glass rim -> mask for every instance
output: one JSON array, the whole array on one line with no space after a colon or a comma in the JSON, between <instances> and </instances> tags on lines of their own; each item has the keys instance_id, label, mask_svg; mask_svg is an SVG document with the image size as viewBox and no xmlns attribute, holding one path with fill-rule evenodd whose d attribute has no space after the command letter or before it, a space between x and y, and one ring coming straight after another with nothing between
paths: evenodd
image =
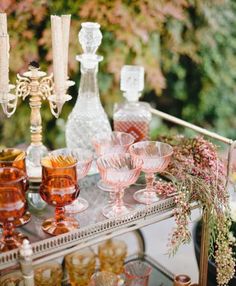
<instances>
[{"instance_id":1,"label":"glass rim","mask_svg":"<svg viewBox=\"0 0 236 286\"><path fill-rule=\"evenodd\" d=\"M152 268L149 264L144 261L131 261L127 263L124 266L124 272L127 277L133 279L140 279L148 277L152 272L153 269ZM147 268L147 273L142 275L137 275L133 274L128 271L127 270L127 266L130 264L140 264L140 263L144 264Z\"/></svg>"},{"instance_id":2,"label":"glass rim","mask_svg":"<svg viewBox=\"0 0 236 286\"><path fill-rule=\"evenodd\" d=\"M133 144L135 140L135 137L132 135L128 133L124 132L116 131L112 131L111 133L107 133L103 132L103 133L99 135L100 134L95 135L92 139L92 141L95 145L96 144L102 141L103 140L108 140L108 142L112 141L108 139L105 135L112 136L112 134L117 135L115 134L120 134L120 135L124 134L125 136L129 137L131 142L124 144L116 144L118 145L124 147L122 146L127 146ZM104 136L104 137L102 136L103 134Z\"/></svg>"},{"instance_id":3,"label":"glass rim","mask_svg":"<svg viewBox=\"0 0 236 286\"><path fill-rule=\"evenodd\" d=\"M14 180L6 181L4 181L4 182L0 180L0 186L1 184L4 185L12 185L13 183L17 183L24 179L27 179L27 176L25 172L24 171L17 168L15 167L9 166L7 167L0 167L0 178L1 176L1 170L13 170L19 173L20 175L20 177Z\"/></svg>"},{"instance_id":4,"label":"glass rim","mask_svg":"<svg viewBox=\"0 0 236 286\"><path fill-rule=\"evenodd\" d=\"M100 168L104 170L108 169L104 167L103 168L101 161L105 159L108 159L116 157L130 157L130 159L137 161L138 164L139 165L134 168L128 170L129 171L134 171L142 168L143 164L143 160L141 158L137 158L131 157L133 156L129 153L115 153L117 154L109 153L111 154L106 154L99 157L98 157L97 161L97 165L99 165L99 169ZM127 170L124 170L123 172L127 172Z\"/></svg>"},{"instance_id":5,"label":"glass rim","mask_svg":"<svg viewBox=\"0 0 236 286\"><path fill-rule=\"evenodd\" d=\"M43 159L47 157L45 157L41 159L40 162L40 163L43 168L52 169L52 170L54 169L58 170L62 169L61 170L65 169L69 169L77 166L78 161L76 159L76 162L70 165L66 166L62 167L64 166L57 167L45 166L42 162Z\"/></svg>"},{"instance_id":6,"label":"glass rim","mask_svg":"<svg viewBox=\"0 0 236 286\"><path fill-rule=\"evenodd\" d=\"M50 154L54 154L55 151L55 154L58 150L59 152L62 151L74 152L76 153L78 151L83 151L87 153L89 158L83 160L79 160L76 158L74 158L78 161L77 162L76 164L80 164L80 162L87 163L91 161L93 161L94 157L92 151L88 150L90 149L82 148L74 148L76 149L68 148L61 148L54 150L49 153Z\"/></svg>"},{"instance_id":7,"label":"glass rim","mask_svg":"<svg viewBox=\"0 0 236 286\"><path fill-rule=\"evenodd\" d=\"M0 151L1 152L4 150L14 150L21 151L24 155L24 157L20 159L16 160L15 159L13 160L1 160L0 158L0 163L9 163L18 162L25 159L26 157L26 151L22 150L23 149L13 148L2 148Z\"/></svg>"},{"instance_id":8,"label":"glass rim","mask_svg":"<svg viewBox=\"0 0 236 286\"><path fill-rule=\"evenodd\" d=\"M114 282L118 282L118 278L116 274L112 272L108 271L96 271L92 274L91 279L92 280L93 278L93 280L99 275L104 275L102 274L107 275L108 275L114 279Z\"/></svg>"},{"instance_id":9,"label":"glass rim","mask_svg":"<svg viewBox=\"0 0 236 286\"><path fill-rule=\"evenodd\" d=\"M152 158L149 159L163 158L168 157L172 155L174 150L172 146L170 144L159 141L139 141L141 142L137 142L133 144L129 147L129 151L131 154L132 155L138 157L142 157L143 155L136 154L134 151L134 149L135 147L143 144L144 146L146 142L146 145L148 145L148 143L153 143L155 146L157 142L158 143L162 145L167 146L168 146L169 150L170 149L168 153L167 154L162 156L158 155L152 155Z\"/></svg>"}]
</instances>

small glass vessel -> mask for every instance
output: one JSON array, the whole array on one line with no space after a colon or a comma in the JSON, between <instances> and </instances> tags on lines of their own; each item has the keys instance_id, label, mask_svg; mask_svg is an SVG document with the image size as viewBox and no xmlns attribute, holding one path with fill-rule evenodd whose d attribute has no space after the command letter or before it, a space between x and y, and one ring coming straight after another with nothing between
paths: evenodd
<instances>
[{"instance_id":1,"label":"small glass vessel","mask_svg":"<svg viewBox=\"0 0 236 286\"><path fill-rule=\"evenodd\" d=\"M43 200L49 204L55 207L55 216L51 218L45 220L42 225L42 229L47 233L53 235L57 235L65 233L78 228L79 224L75 218L71 217L65 215L65 206L71 204L78 196L80 190L77 183L77 179L76 164L77 162L75 158L70 156L54 156L49 154L49 156L43 158L41 162L42 166L42 181L39 192Z\"/></svg>"},{"instance_id":2,"label":"small glass vessel","mask_svg":"<svg viewBox=\"0 0 236 286\"><path fill-rule=\"evenodd\" d=\"M68 272L70 282L72 286L87 286L90 280L92 275L95 271L96 261L96 257L94 253L88 248L83 249L75 252L66 256L65 259L65 265Z\"/></svg>"},{"instance_id":3,"label":"small glass vessel","mask_svg":"<svg viewBox=\"0 0 236 286\"><path fill-rule=\"evenodd\" d=\"M152 267L145 262L143 261L131 261L126 264L124 268L126 270L124 270L126 278L126 286L148 286L150 276L152 271Z\"/></svg>"},{"instance_id":4,"label":"small glass vessel","mask_svg":"<svg viewBox=\"0 0 236 286\"><path fill-rule=\"evenodd\" d=\"M121 89L124 93L124 97L126 98L126 102L119 104L115 105L113 117L114 121L114 130L129 133L134 136L135 142L149 139L149 127L152 116L151 115L150 107L148 103L138 101L142 91L144 87L144 68L140 66L124 65L121 71Z\"/></svg>"},{"instance_id":5,"label":"small glass vessel","mask_svg":"<svg viewBox=\"0 0 236 286\"><path fill-rule=\"evenodd\" d=\"M112 154L110 153L117 154L126 153L131 145L133 144L135 140L133 136L127 133L121 132L116 132L112 131L114 132L108 134L106 133L98 134L94 136L92 141L97 157L99 157L106 154ZM98 187L102 190L110 192L114 191L114 187L111 186L105 183L104 182L103 180L99 180L97 184Z\"/></svg>"},{"instance_id":6,"label":"small glass vessel","mask_svg":"<svg viewBox=\"0 0 236 286\"><path fill-rule=\"evenodd\" d=\"M176 275L174 278L174 284L172 285L177 286L187 286L191 285L191 279L188 275L182 274L178 274L180 275Z\"/></svg>"},{"instance_id":7,"label":"small glass vessel","mask_svg":"<svg viewBox=\"0 0 236 286\"><path fill-rule=\"evenodd\" d=\"M63 273L62 268L60 264L55 262L50 262L52 263L47 263L37 266L34 270L34 278L35 286L60 286L62 285L62 281Z\"/></svg>"},{"instance_id":8,"label":"small glass vessel","mask_svg":"<svg viewBox=\"0 0 236 286\"><path fill-rule=\"evenodd\" d=\"M24 280L23 275L21 271L15 271L10 273L9 273L0 277L0 285L3 286L24 286Z\"/></svg>"},{"instance_id":9,"label":"small glass vessel","mask_svg":"<svg viewBox=\"0 0 236 286\"><path fill-rule=\"evenodd\" d=\"M111 127L107 115L104 110L101 103L99 93L97 81L98 63L104 58L96 54L96 52L101 43L102 37L99 24L90 22L87 22L82 24L82 28L79 34L79 40L84 52L83 54L76 57L76 58L81 64L81 77L79 91L77 101L70 115L69 115L66 127L66 141L67 147L71 149L80 148L88 149L93 152L92 139L95 134L106 133L111 133Z\"/></svg>"},{"instance_id":10,"label":"small glass vessel","mask_svg":"<svg viewBox=\"0 0 236 286\"><path fill-rule=\"evenodd\" d=\"M118 286L118 280L117 276L113 273L104 271L100 271L102 272L98 272L94 273L91 279L89 286Z\"/></svg>"},{"instance_id":11,"label":"small glass vessel","mask_svg":"<svg viewBox=\"0 0 236 286\"><path fill-rule=\"evenodd\" d=\"M98 250L98 254L100 265L100 267L101 271L105 271L112 272L118 275L122 274L124 270L124 265L125 259L127 255L127 246L125 242L120 240L112 239L108 239L103 243L99 245Z\"/></svg>"},{"instance_id":12,"label":"small glass vessel","mask_svg":"<svg viewBox=\"0 0 236 286\"><path fill-rule=\"evenodd\" d=\"M14 148L5 148L0 151L0 167L14 167L18 169L23 171L26 176L26 152L22 150ZM22 217L18 219L17 217L14 221L14 226L18 227L23 225L30 221L31 217L30 211L26 211ZM28 185L28 180L27 178L24 191L26 192L28 189L29 183Z\"/></svg>"},{"instance_id":13,"label":"small glass vessel","mask_svg":"<svg viewBox=\"0 0 236 286\"><path fill-rule=\"evenodd\" d=\"M0 221L2 224L3 231L2 232L2 236L0 240L0 252L11 250L20 246L26 237L22 234L15 231L14 219L19 219L23 216L26 210L25 188L26 180L26 176L24 172L16 168L12 167L4 167L0 169Z\"/></svg>"},{"instance_id":14,"label":"small glass vessel","mask_svg":"<svg viewBox=\"0 0 236 286\"><path fill-rule=\"evenodd\" d=\"M76 158L77 162L76 166L77 172L77 179L79 180L86 176L88 173L91 166L93 160L93 156L92 152L86 149L79 148L75 149L61 148L63 149L58 149L51 152L51 154L56 156L60 155L65 156L71 156L75 158ZM79 197L73 203L64 207L67 213L77 213L82 212L88 208L89 204L87 200L83 198Z\"/></svg>"}]
</instances>

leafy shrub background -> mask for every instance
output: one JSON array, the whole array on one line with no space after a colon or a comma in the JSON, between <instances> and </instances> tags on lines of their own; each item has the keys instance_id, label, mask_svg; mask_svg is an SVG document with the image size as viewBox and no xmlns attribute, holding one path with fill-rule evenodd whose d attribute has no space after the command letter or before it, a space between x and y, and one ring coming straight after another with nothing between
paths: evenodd
<instances>
[{"instance_id":1,"label":"leafy shrub background","mask_svg":"<svg viewBox=\"0 0 236 286\"><path fill-rule=\"evenodd\" d=\"M53 1L37 0L5 0L0 2L0 11L8 13L8 29L10 36L11 47L10 60L11 79L14 83L17 72L23 73L31 60L39 60L42 70L51 70L52 59L51 48L50 14L72 14L70 41L69 67L71 78L76 81L77 87L72 88L70 92L73 96L73 100L64 106L60 119L56 121L50 113L47 103L43 105L42 113L44 128L44 140L47 146L54 148L64 145L64 130L66 119L76 100L80 76L79 65L75 60L75 55L81 52L78 42L77 37L81 22L88 21L96 21L101 24L103 39L99 52L104 58L99 71L99 84L102 101L111 118L114 102L120 101L122 97L119 88L119 75L121 67L125 64L139 64L145 67L146 79L144 100L150 101L154 107L189 121L219 132L224 135L235 138L236 121L235 117L236 111L236 20L234 16L236 12L236 3L232 0L217 0L213 1L201 0L174 0L170 1L142 0L116 0L112 1L100 0L57 0ZM24 102L20 102L16 112L9 120L0 112L1 143L10 146L23 142L29 142L29 106Z\"/></svg>"}]
</instances>

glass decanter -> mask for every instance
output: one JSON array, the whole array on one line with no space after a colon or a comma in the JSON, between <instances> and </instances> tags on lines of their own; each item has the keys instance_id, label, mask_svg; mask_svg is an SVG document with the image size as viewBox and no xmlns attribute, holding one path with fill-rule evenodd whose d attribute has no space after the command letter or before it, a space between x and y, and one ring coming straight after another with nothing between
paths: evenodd
<instances>
[{"instance_id":1,"label":"glass decanter","mask_svg":"<svg viewBox=\"0 0 236 286\"><path fill-rule=\"evenodd\" d=\"M66 127L66 139L67 147L72 149L77 148L83 148L88 149L94 152L92 144L92 139L95 134L104 133L111 133L111 127L107 116L102 106L100 99L97 81L98 63L104 58L96 54L97 49L101 43L102 37L99 24L90 22L87 22L82 24L82 28L79 34L79 41L83 49L84 53L75 57L81 64L81 79L77 101L70 115L69 115Z\"/></svg>"},{"instance_id":2,"label":"glass decanter","mask_svg":"<svg viewBox=\"0 0 236 286\"><path fill-rule=\"evenodd\" d=\"M144 68L140 66L124 65L121 71L121 89L124 93L124 97L126 98L126 102L119 104L115 105L113 118L114 120L114 130L129 133L135 137L135 142L149 139L149 127L151 119L151 114L150 107L148 103L138 101L142 91L144 87Z\"/></svg>"}]
</instances>

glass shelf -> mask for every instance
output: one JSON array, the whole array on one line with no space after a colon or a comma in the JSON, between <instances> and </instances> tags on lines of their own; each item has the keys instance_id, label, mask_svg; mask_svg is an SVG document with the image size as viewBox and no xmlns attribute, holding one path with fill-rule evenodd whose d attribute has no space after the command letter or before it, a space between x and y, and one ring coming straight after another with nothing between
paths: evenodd
<instances>
[{"instance_id":1,"label":"glass shelf","mask_svg":"<svg viewBox=\"0 0 236 286\"><path fill-rule=\"evenodd\" d=\"M78 220L81 227L78 230L54 237L52 237L42 231L41 226L44 219L52 217L54 212L54 208L48 205L42 210L38 210L31 206L29 206L32 217L30 222L18 229L26 235L32 244L33 252L33 260L51 255L56 257L61 253L63 256L71 251L67 248L80 248L91 245L113 236L131 231L150 224L167 218L172 216L172 211L175 204L173 198L163 199L156 203L148 206L142 204L138 204L133 198L133 193L142 187L141 185L134 185L125 191L124 201L135 206L135 211L126 216L115 219L107 219L102 215L101 211L103 207L109 201L109 193L100 190L96 185L99 179L99 175L92 175L87 177L80 182L81 191L79 195L89 201L89 208L81 213L74 215ZM18 264L19 256L19 250L18 249L0 254L0 270ZM37 187L29 191L32 195L39 196L37 193Z\"/></svg>"}]
</instances>

